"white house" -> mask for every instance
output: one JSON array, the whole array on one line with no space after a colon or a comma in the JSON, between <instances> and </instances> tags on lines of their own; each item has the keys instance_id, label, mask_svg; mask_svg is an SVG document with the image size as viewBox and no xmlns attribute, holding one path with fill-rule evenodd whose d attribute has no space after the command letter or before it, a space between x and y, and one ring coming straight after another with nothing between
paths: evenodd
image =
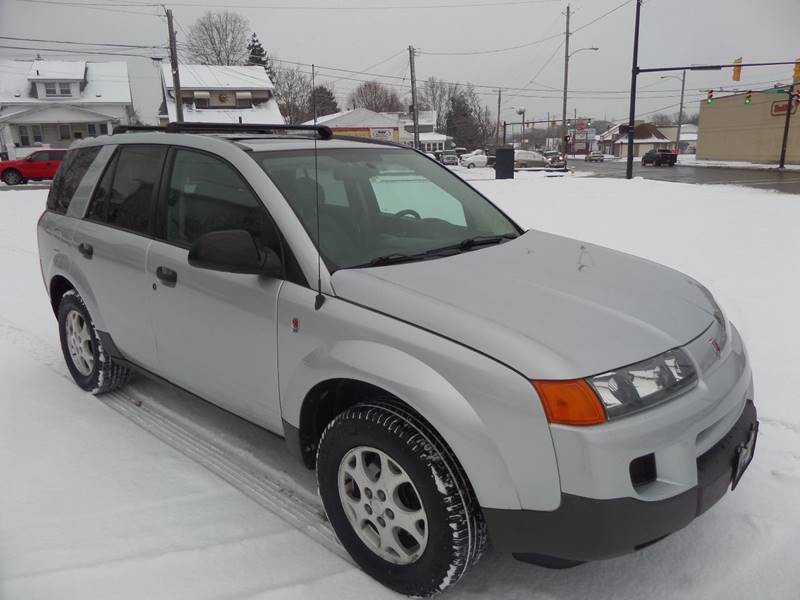
<instances>
[{"instance_id":1,"label":"white house","mask_svg":"<svg viewBox=\"0 0 800 600\"><path fill-rule=\"evenodd\" d=\"M280 124L285 122L274 96L274 87L263 67L257 66L217 66L180 64L179 70L183 108L183 118L185 122ZM163 100L159 116L162 125L177 121L175 95L170 65L162 65Z\"/></svg>"},{"instance_id":2,"label":"white house","mask_svg":"<svg viewBox=\"0 0 800 600\"><path fill-rule=\"evenodd\" d=\"M452 139L444 134L436 132L437 111L429 110L431 111L420 111L418 119L419 128L420 150L428 152L434 152L443 150L451 146L448 142ZM398 112L400 113L383 113L381 114L392 115L398 120L399 136L399 143L406 145L413 146L413 115L410 113Z\"/></svg>"},{"instance_id":3,"label":"white house","mask_svg":"<svg viewBox=\"0 0 800 600\"><path fill-rule=\"evenodd\" d=\"M117 124L130 124L134 118L127 66L125 62L55 61L46 60L24 61L0 59L0 149L13 158L24 156L37 147L66 147L75 139L106 134Z\"/></svg>"}]
</instances>

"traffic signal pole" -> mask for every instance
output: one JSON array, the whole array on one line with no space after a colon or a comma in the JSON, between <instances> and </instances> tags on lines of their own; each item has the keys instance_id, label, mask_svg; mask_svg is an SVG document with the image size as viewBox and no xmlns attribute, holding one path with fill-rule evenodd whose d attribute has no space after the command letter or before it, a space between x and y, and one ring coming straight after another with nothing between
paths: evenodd
<instances>
[{"instance_id":1,"label":"traffic signal pole","mask_svg":"<svg viewBox=\"0 0 800 600\"><path fill-rule=\"evenodd\" d=\"M639 73L638 60L640 17L642 0L637 0L636 5L633 56L632 62L631 81L630 104L629 113L626 174L626 179L632 179L633 175L634 141L635 117L637 78Z\"/></svg>"},{"instance_id":2,"label":"traffic signal pole","mask_svg":"<svg viewBox=\"0 0 800 600\"><path fill-rule=\"evenodd\" d=\"M788 137L790 125L792 109L792 104L794 100L794 84L789 86L788 93L786 116L782 142L779 167L781 169L785 168L785 162L787 149Z\"/></svg>"}]
</instances>

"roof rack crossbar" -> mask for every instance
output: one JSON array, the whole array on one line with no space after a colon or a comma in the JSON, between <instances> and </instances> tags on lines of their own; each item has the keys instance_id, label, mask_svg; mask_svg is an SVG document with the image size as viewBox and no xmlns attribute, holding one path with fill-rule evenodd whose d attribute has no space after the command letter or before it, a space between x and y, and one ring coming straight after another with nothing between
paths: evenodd
<instances>
[{"instance_id":1,"label":"roof rack crossbar","mask_svg":"<svg viewBox=\"0 0 800 600\"><path fill-rule=\"evenodd\" d=\"M113 134L142 131L163 131L167 133L232 133L239 132L273 134L279 131L299 131L316 132L320 139L327 140L333 138L333 131L326 125L298 125L276 124L249 124L227 123L185 122L183 123L170 123L165 126L140 126L118 125L113 130Z\"/></svg>"}]
</instances>

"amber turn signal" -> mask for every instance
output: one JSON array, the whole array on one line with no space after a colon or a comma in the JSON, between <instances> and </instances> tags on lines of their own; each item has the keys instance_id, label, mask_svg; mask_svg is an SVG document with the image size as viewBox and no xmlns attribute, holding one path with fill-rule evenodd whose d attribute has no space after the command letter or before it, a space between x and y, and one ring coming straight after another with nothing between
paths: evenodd
<instances>
[{"instance_id":1,"label":"amber turn signal","mask_svg":"<svg viewBox=\"0 0 800 600\"><path fill-rule=\"evenodd\" d=\"M605 411L598 396L587 382L581 378L576 380L541 380L532 382L539 395L549 422L561 424L582 426L598 424L606 421Z\"/></svg>"}]
</instances>

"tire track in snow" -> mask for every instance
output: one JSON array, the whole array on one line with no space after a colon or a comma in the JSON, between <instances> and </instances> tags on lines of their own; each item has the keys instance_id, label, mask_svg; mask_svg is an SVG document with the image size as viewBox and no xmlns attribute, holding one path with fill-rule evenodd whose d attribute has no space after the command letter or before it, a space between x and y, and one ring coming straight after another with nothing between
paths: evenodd
<instances>
[{"instance_id":1,"label":"tire track in snow","mask_svg":"<svg viewBox=\"0 0 800 600\"><path fill-rule=\"evenodd\" d=\"M339 543L319 506L304 498L300 490L295 490L265 472L259 472L242 467L224 446L202 437L168 416L147 406L147 400L141 401L121 390L94 397L152 435L210 471L290 525L351 564L352 560ZM64 364L61 352L53 346L51 341L43 339L19 327L0 315L0 337L9 342L72 384L72 380Z\"/></svg>"}]
</instances>

